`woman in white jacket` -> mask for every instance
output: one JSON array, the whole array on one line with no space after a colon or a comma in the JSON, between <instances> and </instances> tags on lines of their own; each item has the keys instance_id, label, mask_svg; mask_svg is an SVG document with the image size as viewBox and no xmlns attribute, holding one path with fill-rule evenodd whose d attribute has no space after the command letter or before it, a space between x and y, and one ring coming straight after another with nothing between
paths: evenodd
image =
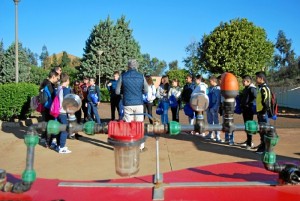
<instances>
[{"instance_id":1,"label":"woman in white jacket","mask_svg":"<svg viewBox=\"0 0 300 201\"><path fill-rule=\"evenodd\" d=\"M145 76L145 78L148 84L148 93L143 95L144 107L144 113L147 113L152 116L152 112L153 102L156 98L156 89L155 87L151 76ZM152 119L149 118L149 119L150 124L154 124L153 123Z\"/></svg>"}]
</instances>

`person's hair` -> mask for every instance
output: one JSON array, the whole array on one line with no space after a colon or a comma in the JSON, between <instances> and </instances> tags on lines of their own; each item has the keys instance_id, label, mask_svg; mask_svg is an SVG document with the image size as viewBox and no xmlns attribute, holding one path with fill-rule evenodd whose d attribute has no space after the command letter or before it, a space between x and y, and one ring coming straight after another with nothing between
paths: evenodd
<instances>
[{"instance_id":1,"label":"person's hair","mask_svg":"<svg viewBox=\"0 0 300 201\"><path fill-rule=\"evenodd\" d=\"M217 82L217 78L213 75L209 77L209 80L211 80L215 82Z\"/></svg>"},{"instance_id":2,"label":"person's hair","mask_svg":"<svg viewBox=\"0 0 300 201\"><path fill-rule=\"evenodd\" d=\"M192 78L194 77L190 74L187 74L186 77Z\"/></svg>"},{"instance_id":3,"label":"person's hair","mask_svg":"<svg viewBox=\"0 0 300 201\"><path fill-rule=\"evenodd\" d=\"M130 59L128 62L128 68L133 69L138 69L139 65L137 60L135 59Z\"/></svg>"},{"instance_id":4,"label":"person's hair","mask_svg":"<svg viewBox=\"0 0 300 201\"><path fill-rule=\"evenodd\" d=\"M57 72L60 68L61 70L61 67L59 66L57 66L52 69Z\"/></svg>"},{"instance_id":5,"label":"person's hair","mask_svg":"<svg viewBox=\"0 0 300 201\"><path fill-rule=\"evenodd\" d=\"M48 77L49 79L53 77L54 75L56 77L60 75L58 74L54 69L50 71L48 75Z\"/></svg>"},{"instance_id":6,"label":"person's hair","mask_svg":"<svg viewBox=\"0 0 300 201\"><path fill-rule=\"evenodd\" d=\"M92 81L96 82L96 79L94 77L90 77L89 80L94 80Z\"/></svg>"},{"instance_id":7,"label":"person's hair","mask_svg":"<svg viewBox=\"0 0 300 201\"><path fill-rule=\"evenodd\" d=\"M67 73L63 73L60 75L60 79L61 83L64 83L68 81L69 79L69 75Z\"/></svg>"},{"instance_id":8,"label":"person's hair","mask_svg":"<svg viewBox=\"0 0 300 201\"><path fill-rule=\"evenodd\" d=\"M180 86L180 84L179 80L175 78L176 79L172 79L172 82L177 82L177 86Z\"/></svg>"},{"instance_id":9,"label":"person's hair","mask_svg":"<svg viewBox=\"0 0 300 201\"><path fill-rule=\"evenodd\" d=\"M223 75L220 75L216 78L219 80L221 80L222 76Z\"/></svg>"},{"instance_id":10,"label":"person's hair","mask_svg":"<svg viewBox=\"0 0 300 201\"><path fill-rule=\"evenodd\" d=\"M89 77L88 76L84 76L83 79L84 80L89 80Z\"/></svg>"},{"instance_id":11,"label":"person's hair","mask_svg":"<svg viewBox=\"0 0 300 201\"><path fill-rule=\"evenodd\" d=\"M119 71L114 71L113 75L114 75L118 74L119 76Z\"/></svg>"},{"instance_id":12,"label":"person's hair","mask_svg":"<svg viewBox=\"0 0 300 201\"><path fill-rule=\"evenodd\" d=\"M80 83L80 81L79 80L75 80L74 83L74 85L79 85Z\"/></svg>"},{"instance_id":13,"label":"person's hair","mask_svg":"<svg viewBox=\"0 0 300 201\"><path fill-rule=\"evenodd\" d=\"M145 76L146 81L148 84L149 85L154 85L153 80L151 76Z\"/></svg>"},{"instance_id":14,"label":"person's hair","mask_svg":"<svg viewBox=\"0 0 300 201\"><path fill-rule=\"evenodd\" d=\"M201 82L202 80L202 75L196 75L195 79L196 77L196 79L200 79Z\"/></svg>"},{"instance_id":15,"label":"person's hair","mask_svg":"<svg viewBox=\"0 0 300 201\"><path fill-rule=\"evenodd\" d=\"M252 79L250 75L245 75L241 78L244 80L248 80L246 81L252 82Z\"/></svg>"},{"instance_id":16,"label":"person's hair","mask_svg":"<svg viewBox=\"0 0 300 201\"><path fill-rule=\"evenodd\" d=\"M261 71L259 72L257 72L255 73L256 77L262 78L264 82L267 82L265 73Z\"/></svg>"},{"instance_id":17,"label":"person's hair","mask_svg":"<svg viewBox=\"0 0 300 201\"><path fill-rule=\"evenodd\" d=\"M167 75L164 75L163 77L162 75L161 84L163 80L165 80L164 84L169 83L169 79Z\"/></svg>"}]
</instances>

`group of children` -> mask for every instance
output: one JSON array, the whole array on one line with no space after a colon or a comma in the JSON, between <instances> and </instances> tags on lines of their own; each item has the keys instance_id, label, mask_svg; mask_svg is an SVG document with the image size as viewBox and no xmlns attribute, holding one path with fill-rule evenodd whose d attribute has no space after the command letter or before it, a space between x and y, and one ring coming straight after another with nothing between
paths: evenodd
<instances>
[{"instance_id":1,"label":"group of children","mask_svg":"<svg viewBox=\"0 0 300 201\"><path fill-rule=\"evenodd\" d=\"M220 124L219 118L223 118L222 106L225 99L221 95L221 91L220 87L221 83L221 76L217 77L213 76L209 76L209 87L204 81L201 75L197 75L194 79L191 75L186 75L186 83L183 88L180 87L177 79L173 79L170 87L167 75L162 77L161 85L158 88L155 97L162 101L167 98L168 100L172 94L177 100L178 104L172 107L171 106L172 120L179 122L179 111L182 107L182 103L188 104L192 95L199 93L203 93L207 95L209 100L209 104L206 112L207 124ZM258 123L264 122L268 123L268 117L267 113L270 102L270 90L267 84L266 75L262 72L256 72L256 81L257 87L253 84L251 76L247 75L242 77L242 83L244 87L239 96L240 98L240 102L236 104L240 107L244 122L249 120L253 120L255 114L257 114ZM200 134L193 131L190 133L201 136L208 140L212 140L218 142L223 142L229 145L234 145L234 133L225 132L225 140L221 140L220 131L213 132L209 130L208 134L202 133ZM264 152L264 136L261 136L261 143L255 147L252 141L252 135L246 133L247 138L243 143L235 143L248 150L257 148L256 153L261 154ZM189 122L192 126L195 122L195 115L188 115ZM166 121L163 118L162 121Z\"/></svg>"},{"instance_id":2,"label":"group of children","mask_svg":"<svg viewBox=\"0 0 300 201\"><path fill-rule=\"evenodd\" d=\"M102 123L101 122L97 107L100 103L100 91L98 86L96 86L94 78L89 78L85 77L82 83L76 80L73 87L70 86L70 78L68 74L62 72L61 67L56 67L50 71L48 77L42 82L40 86L40 90L44 89L46 85L50 91L50 95L48 98L48 102L52 102L57 95L60 103L59 116L57 117L52 116L50 112L50 106L45 106L41 112L43 119L43 121L47 122L51 120L56 120L63 124L68 124L68 115L62 106L63 98L67 95L72 93L76 94L81 98L82 102L82 110L84 114L84 121L93 120L98 123ZM71 139L78 138L80 135L76 133L70 135L67 131L63 131L56 135L48 135L45 131L42 135L42 141L44 141L46 147L57 151L57 152L62 154L71 152L66 145L66 141L68 138ZM82 123L81 114L81 109L75 113L77 123ZM93 96L98 97L98 99L92 99Z\"/></svg>"}]
</instances>

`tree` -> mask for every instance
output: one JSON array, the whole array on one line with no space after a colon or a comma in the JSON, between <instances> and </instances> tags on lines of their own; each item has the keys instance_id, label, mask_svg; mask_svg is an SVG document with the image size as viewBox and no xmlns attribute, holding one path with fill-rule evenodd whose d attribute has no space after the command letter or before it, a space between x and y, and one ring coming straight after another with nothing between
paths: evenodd
<instances>
[{"instance_id":1,"label":"tree","mask_svg":"<svg viewBox=\"0 0 300 201\"><path fill-rule=\"evenodd\" d=\"M123 16L117 20L116 24L108 17L105 21L101 21L98 25L94 26L90 35L86 42L86 45L84 49L84 53L81 62L79 77L87 76L91 76L96 77L99 73L99 68L101 71L101 76L107 77L112 75L114 71L121 71L127 69L127 64L128 60L132 58L136 59L141 63L142 59L139 45L134 39L132 35L132 31L129 27L129 22L126 22L125 17ZM103 51L103 54L99 56L97 52L99 50Z\"/></svg>"},{"instance_id":2,"label":"tree","mask_svg":"<svg viewBox=\"0 0 300 201\"><path fill-rule=\"evenodd\" d=\"M270 65L274 49L273 43L268 40L264 29L256 26L252 23L247 21L247 19L236 19L229 22L231 23L220 23L220 25L214 29L212 33L208 35L204 35L199 48L200 62L201 70L205 71L209 71L214 74L220 74L224 72L233 72L235 75L240 76L247 74L253 75L255 72L263 70L269 70L265 68Z\"/></svg>"},{"instance_id":3,"label":"tree","mask_svg":"<svg viewBox=\"0 0 300 201\"><path fill-rule=\"evenodd\" d=\"M172 61L169 63L169 70L178 70L179 69L178 65L178 61L176 60Z\"/></svg>"},{"instance_id":4,"label":"tree","mask_svg":"<svg viewBox=\"0 0 300 201\"><path fill-rule=\"evenodd\" d=\"M185 82L185 79L186 77L189 73L189 71L185 69L181 69L179 70L171 70L167 72L167 74L169 78L170 82L174 79L178 79L179 81L179 86L184 86Z\"/></svg>"},{"instance_id":5,"label":"tree","mask_svg":"<svg viewBox=\"0 0 300 201\"><path fill-rule=\"evenodd\" d=\"M69 57L68 56L67 52L65 51L63 51L63 54L61 60L60 66L63 68L69 66L70 66L71 61Z\"/></svg>"},{"instance_id":6,"label":"tree","mask_svg":"<svg viewBox=\"0 0 300 201\"><path fill-rule=\"evenodd\" d=\"M56 67L60 64L58 64L58 60L56 54L53 54L52 57L52 61L51 65L52 67Z\"/></svg>"},{"instance_id":7,"label":"tree","mask_svg":"<svg viewBox=\"0 0 300 201\"><path fill-rule=\"evenodd\" d=\"M40 85L43 80L48 76L49 71L39 67L35 66L31 66L30 73L30 77L29 82L32 83L37 84L35 85Z\"/></svg>"},{"instance_id":8,"label":"tree","mask_svg":"<svg viewBox=\"0 0 300 201\"><path fill-rule=\"evenodd\" d=\"M277 40L275 45L276 51L273 58L273 63L274 63L272 71L270 72L269 81L273 82L272 86L273 85L280 85L284 82L291 85L295 82L294 80L299 76L300 72L299 66L298 65L300 60L299 57L297 58L295 53L292 49L292 43L291 39L287 39L285 34L281 29L278 33Z\"/></svg>"},{"instance_id":9,"label":"tree","mask_svg":"<svg viewBox=\"0 0 300 201\"><path fill-rule=\"evenodd\" d=\"M200 43L196 41L191 42L188 46L187 46L185 50L188 55L183 61L185 64L185 68L186 66L190 74L195 75L200 72L201 74L206 72L201 72L201 70L203 70L200 65L200 61L199 50Z\"/></svg>"},{"instance_id":10,"label":"tree","mask_svg":"<svg viewBox=\"0 0 300 201\"><path fill-rule=\"evenodd\" d=\"M143 59L140 63L139 71L144 74L147 74L157 76L162 75L167 66L166 67L166 63L164 60L160 61L159 59L155 57L151 59L150 55L148 54L144 54L142 55Z\"/></svg>"},{"instance_id":11,"label":"tree","mask_svg":"<svg viewBox=\"0 0 300 201\"><path fill-rule=\"evenodd\" d=\"M36 57L37 54L33 53L29 48L25 48L25 51L28 57L30 64L33 65L37 66L38 64Z\"/></svg>"},{"instance_id":12,"label":"tree","mask_svg":"<svg viewBox=\"0 0 300 201\"><path fill-rule=\"evenodd\" d=\"M14 42L5 52L4 56L4 60L1 71L1 82L4 83L14 82L16 77L15 70L15 47ZM22 44L20 43L19 42L18 55L19 55L18 59L19 63L19 81L21 82L25 82L29 80L30 71L31 65L29 60L28 55L26 52L26 48L23 48Z\"/></svg>"},{"instance_id":13,"label":"tree","mask_svg":"<svg viewBox=\"0 0 300 201\"><path fill-rule=\"evenodd\" d=\"M40 56L41 64L41 66L45 69L49 69L51 66L51 59L49 57L49 53L46 46L44 45L42 48L42 52Z\"/></svg>"}]
</instances>

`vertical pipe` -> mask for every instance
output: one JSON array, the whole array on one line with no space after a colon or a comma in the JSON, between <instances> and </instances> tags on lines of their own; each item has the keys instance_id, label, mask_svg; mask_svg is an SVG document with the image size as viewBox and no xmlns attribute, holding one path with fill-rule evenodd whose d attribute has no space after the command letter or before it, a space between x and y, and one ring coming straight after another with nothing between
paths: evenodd
<instances>
[{"instance_id":1,"label":"vertical pipe","mask_svg":"<svg viewBox=\"0 0 300 201\"><path fill-rule=\"evenodd\" d=\"M155 137L156 141L156 178L155 182L158 182L160 180L160 176L158 175L160 175L159 166L159 137L157 136Z\"/></svg>"}]
</instances>

